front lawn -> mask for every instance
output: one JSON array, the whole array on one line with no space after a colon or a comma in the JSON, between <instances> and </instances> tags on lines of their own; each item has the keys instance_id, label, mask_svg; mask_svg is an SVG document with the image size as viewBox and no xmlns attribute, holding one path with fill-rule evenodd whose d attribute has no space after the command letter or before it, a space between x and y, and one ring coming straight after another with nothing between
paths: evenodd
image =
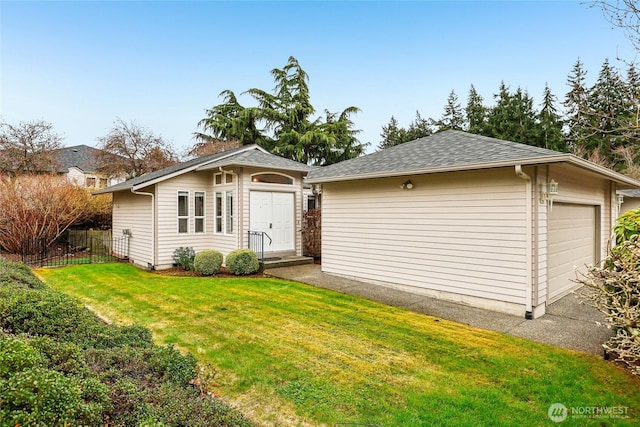
<instances>
[{"instance_id":1,"label":"front lawn","mask_svg":"<svg viewBox=\"0 0 640 427\"><path fill-rule=\"evenodd\" d=\"M292 282L270 279L171 277L139 270L124 264L101 264L37 270L37 274L51 287L75 296L103 316L120 323L138 323L151 329L158 343L172 343L194 354L202 364L210 364L216 372L211 391L236 405L245 414L262 425L284 425L352 423L370 423L382 426L459 425L554 425L546 414L551 404L559 402L569 408L626 408L627 419L569 417L562 425L636 425L640 404L640 381L618 367L593 356L552 347L419 314L355 297Z\"/></svg>"}]
</instances>

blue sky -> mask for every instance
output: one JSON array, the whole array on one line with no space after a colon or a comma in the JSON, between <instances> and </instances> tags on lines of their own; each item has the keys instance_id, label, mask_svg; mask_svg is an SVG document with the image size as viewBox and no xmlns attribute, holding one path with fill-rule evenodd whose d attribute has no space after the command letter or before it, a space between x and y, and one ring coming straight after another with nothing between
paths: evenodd
<instances>
[{"instance_id":1,"label":"blue sky","mask_svg":"<svg viewBox=\"0 0 640 427\"><path fill-rule=\"evenodd\" d=\"M598 9L591 9L577 1L551 2L223 2L214 1L182 2L145 1L141 2L45 2L1 0L0 5L0 117L9 123L41 119L51 122L67 146L82 144L97 146L97 138L106 135L117 117L147 127L170 142L178 152L193 145L192 133L207 109L221 102L218 94L227 88L239 93L253 87L272 90L271 68L284 66L289 56L296 57L310 77L311 101L321 116L324 109L336 112L353 105L363 110L354 117L362 142L371 142L370 152L379 142L381 129L393 115L406 127L419 111L423 117L440 118L450 90L455 90L464 106L471 83L490 105L502 80L513 89L523 87L540 103L545 82L561 100L567 91L566 78L578 56L585 64L590 84L594 81L605 58L623 68L616 56L632 61L636 55L620 29L613 29ZM240 98L243 104L252 105L251 98Z\"/></svg>"}]
</instances>

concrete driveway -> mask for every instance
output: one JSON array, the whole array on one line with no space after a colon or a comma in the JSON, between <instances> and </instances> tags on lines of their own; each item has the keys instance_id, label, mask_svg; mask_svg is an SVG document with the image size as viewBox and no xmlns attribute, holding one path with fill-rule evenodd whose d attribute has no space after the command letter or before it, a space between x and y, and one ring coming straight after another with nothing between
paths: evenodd
<instances>
[{"instance_id":1,"label":"concrete driveway","mask_svg":"<svg viewBox=\"0 0 640 427\"><path fill-rule=\"evenodd\" d=\"M598 355L603 355L602 344L613 334L610 330L595 323L604 321L604 316L592 307L581 304L576 296L571 294L550 305L547 309L547 313L538 319L528 320L521 317L495 312L415 294L391 288L339 277L321 272L320 265L309 264L295 266L266 269L265 275L300 282L344 293L358 296L421 313L485 329L492 330L534 341Z\"/></svg>"}]
</instances>

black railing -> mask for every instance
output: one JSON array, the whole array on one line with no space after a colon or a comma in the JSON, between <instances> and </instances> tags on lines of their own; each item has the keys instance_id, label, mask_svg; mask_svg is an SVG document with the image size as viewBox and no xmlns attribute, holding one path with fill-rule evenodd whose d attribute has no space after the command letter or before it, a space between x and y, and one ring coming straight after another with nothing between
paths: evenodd
<instances>
[{"instance_id":1,"label":"black railing","mask_svg":"<svg viewBox=\"0 0 640 427\"><path fill-rule=\"evenodd\" d=\"M105 231L85 230L69 230L52 242L42 236L34 239L25 239L22 243L22 261L29 266L35 267L56 266L124 261L128 261L129 249L129 236L125 235L117 238L113 238L110 230Z\"/></svg>"},{"instance_id":2,"label":"black railing","mask_svg":"<svg viewBox=\"0 0 640 427\"><path fill-rule=\"evenodd\" d=\"M271 246L272 240L267 233L263 232L252 231L248 231L248 245L247 247L255 252L260 262L264 262L264 241L265 237L269 240L269 244Z\"/></svg>"}]
</instances>

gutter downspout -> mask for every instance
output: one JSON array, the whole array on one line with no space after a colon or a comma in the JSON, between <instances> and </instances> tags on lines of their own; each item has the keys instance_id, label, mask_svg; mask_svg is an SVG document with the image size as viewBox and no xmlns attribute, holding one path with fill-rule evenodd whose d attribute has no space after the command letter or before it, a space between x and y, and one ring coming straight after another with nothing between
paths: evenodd
<instances>
[{"instance_id":1,"label":"gutter downspout","mask_svg":"<svg viewBox=\"0 0 640 427\"><path fill-rule=\"evenodd\" d=\"M155 240L156 242L155 219L155 198L153 193L144 192L140 192L135 190L131 187L131 193L138 195L151 196L151 221L152 233L151 248L152 258L149 267L151 270L155 270L156 260L156 253L155 246L156 248Z\"/></svg>"},{"instance_id":2,"label":"gutter downspout","mask_svg":"<svg viewBox=\"0 0 640 427\"><path fill-rule=\"evenodd\" d=\"M531 179L522 169L522 164L515 164L515 172L518 177L525 180L526 186L526 265L525 302L525 318L529 320L533 319L532 306L533 274L532 268L533 270L532 262L533 250L532 246L533 242L533 232L532 211L533 207L532 202L532 183Z\"/></svg>"}]
</instances>

